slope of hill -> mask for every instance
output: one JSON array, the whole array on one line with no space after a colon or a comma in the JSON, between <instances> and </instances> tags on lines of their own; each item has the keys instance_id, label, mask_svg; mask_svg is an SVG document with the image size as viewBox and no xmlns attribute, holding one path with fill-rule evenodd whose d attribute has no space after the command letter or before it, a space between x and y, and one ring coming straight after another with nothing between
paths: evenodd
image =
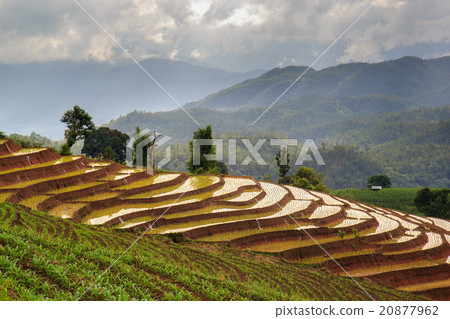
<instances>
[{"instance_id":1,"label":"slope of hill","mask_svg":"<svg viewBox=\"0 0 450 319\"><path fill-rule=\"evenodd\" d=\"M286 264L275 257L236 250L221 244L202 244L195 242L175 242L167 236L144 236L105 274L94 284L111 263L138 238L137 234L75 223L15 205L0 203L0 300L76 300L81 296L80 300L363 300L370 299L352 280L331 275L321 269L297 264ZM377 300L425 300L420 295L390 289L364 279L358 279L358 283Z\"/></svg>"},{"instance_id":2,"label":"slope of hill","mask_svg":"<svg viewBox=\"0 0 450 319\"><path fill-rule=\"evenodd\" d=\"M311 69L281 98L279 102L294 100L306 95L323 96L356 96L375 95L394 96L406 99L412 104L416 104L420 106L436 106L450 103L450 57L427 60L414 57L405 57L401 59L372 64L362 63L345 64L327 68L318 71ZM236 108L247 106L267 106L273 103L307 68L290 66L282 69L273 69L254 79L248 80L213 94L197 102L188 105L192 107L196 106L221 109Z\"/></svg>"},{"instance_id":3,"label":"slope of hill","mask_svg":"<svg viewBox=\"0 0 450 319\"><path fill-rule=\"evenodd\" d=\"M79 105L87 109L97 123L106 122L112 118L137 109L167 110L178 107L136 64L114 65L108 63L57 61L45 63L35 63L20 65L0 65L0 127L8 132L27 133L31 122L34 129L49 137L62 137L63 125L54 125L66 110L74 105ZM143 67L182 104L202 98L211 93L250 78L260 75L263 71L257 70L246 73L232 73L210 68L202 67L182 62L162 59L148 59L141 62ZM19 115L21 119L20 124L15 120Z\"/></svg>"},{"instance_id":4,"label":"slope of hill","mask_svg":"<svg viewBox=\"0 0 450 319\"><path fill-rule=\"evenodd\" d=\"M10 140L1 140L0 145L0 200L23 205L78 222L146 233L172 236L176 240L193 240L199 242L226 242L236 249L276 254L286 262L321 266L334 274L368 278L373 281L399 290L416 292L434 298L450 298L449 276L450 234L450 222L434 218L427 218L364 204L317 192L265 182L259 182L252 178L204 175L190 176L180 173L163 173L150 176L142 169L122 167L114 163L91 161L81 156L59 157L49 149L21 149Z\"/></svg>"}]
</instances>

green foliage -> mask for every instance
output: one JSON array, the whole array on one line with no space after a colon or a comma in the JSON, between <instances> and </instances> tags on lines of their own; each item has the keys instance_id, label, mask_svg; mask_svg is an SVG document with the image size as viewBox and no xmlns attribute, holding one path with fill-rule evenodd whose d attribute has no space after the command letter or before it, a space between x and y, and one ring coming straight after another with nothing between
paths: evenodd
<instances>
[{"instance_id":1,"label":"green foliage","mask_svg":"<svg viewBox=\"0 0 450 319\"><path fill-rule=\"evenodd\" d=\"M418 210L428 216L446 219L450 219L450 189L432 190L428 188L423 188L417 192L417 194L414 200L414 203Z\"/></svg>"},{"instance_id":2,"label":"green foliage","mask_svg":"<svg viewBox=\"0 0 450 319\"><path fill-rule=\"evenodd\" d=\"M22 147L29 147L33 148L38 147L50 147L58 149L62 146L63 142L64 141L53 141L34 132L33 132L29 135L22 135L13 133L8 137L10 138L18 145Z\"/></svg>"},{"instance_id":3,"label":"green foliage","mask_svg":"<svg viewBox=\"0 0 450 319\"><path fill-rule=\"evenodd\" d=\"M150 136L147 134L143 134L142 136L136 139L133 143L133 155L132 153L133 159L133 165L137 165L136 151L138 146L137 145L147 139L150 139ZM148 149L152 146L146 142L144 146L143 144L141 149L142 153L142 166L145 167L147 166ZM141 132L141 128L137 125L134 130L133 135L136 136Z\"/></svg>"},{"instance_id":4,"label":"green foliage","mask_svg":"<svg viewBox=\"0 0 450 319\"><path fill-rule=\"evenodd\" d=\"M6 133L2 131L0 131L0 138L5 139L3 138L7 138Z\"/></svg>"},{"instance_id":5,"label":"green foliage","mask_svg":"<svg viewBox=\"0 0 450 319\"><path fill-rule=\"evenodd\" d=\"M116 153L115 152L111 147L112 146L108 146L105 148L104 155L105 159L108 160L112 160L116 157Z\"/></svg>"},{"instance_id":6,"label":"green foliage","mask_svg":"<svg viewBox=\"0 0 450 319\"><path fill-rule=\"evenodd\" d=\"M275 157L277 165L279 169L279 173L280 181L283 181L286 175L290 170L290 155L286 148L281 148L277 153Z\"/></svg>"},{"instance_id":7,"label":"green foliage","mask_svg":"<svg viewBox=\"0 0 450 319\"><path fill-rule=\"evenodd\" d=\"M391 186L391 182L389 177L385 175L373 175L369 177L367 181L367 187L370 188L373 186L380 186L384 188L390 188Z\"/></svg>"},{"instance_id":8,"label":"green foliage","mask_svg":"<svg viewBox=\"0 0 450 319\"><path fill-rule=\"evenodd\" d=\"M314 168L303 167L299 167L294 174L290 176L290 184L294 186L313 190L322 191L322 192L327 190L327 186L323 184L324 179L324 175L321 173L316 173Z\"/></svg>"},{"instance_id":9,"label":"green foliage","mask_svg":"<svg viewBox=\"0 0 450 319\"><path fill-rule=\"evenodd\" d=\"M342 239L345 237L346 233L345 231L339 230L338 231L338 237Z\"/></svg>"},{"instance_id":10,"label":"green foliage","mask_svg":"<svg viewBox=\"0 0 450 319\"><path fill-rule=\"evenodd\" d=\"M219 161L216 161L216 170L218 174L222 174L227 175L229 174L228 166L223 162Z\"/></svg>"},{"instance_id":11,"label":"green foliage","mask_svg":"<svg viewBox=\"0 0 450 319\"><path fill-rule=\"evenodd\" d=\"M377 206L401 211L407 213L418 214L422 214L415 206L414 202L417 192L421 189L417 188L388 188L375 192L370 190L354 189L345 189L332 191L331 193L337 196ZM437 188L432 190L438 190Z\"/></svg>"},{"instance_id":12,"label":"green foliage","mask_svg":"<svg viewBox=\"0 0 450 319\"><path fill-rule=\"evenodd\" d=\"M319 151L324 160L325 165L320 166L315 163L306 164L306 166L312 167L325 176L324 183L332 189L343 188L361 188L365 186L367 177L374 173L378 170L382 170L382 166L368 155L366 150L358 147L338 144L329 146L323 143L319 148Z\"/></svg>"},{"instance_id":13,"label":"green foliage","mask_svg":"<svg viewBox=\"0 0 450 319\"><path fill-rule=\"evenodd\" d=\"M186 164L189 172L195 174L202 174L207 173L216 172L217 161L211 160L206 159L205 155L215 155L216 153L215 147L212 145L199 145L200 152L199 150L200 164L194 164L194 140L212 140L212 129L210 124L204 129L200 128L193 133L193 139L189 143L190 160Z\"/></svg>"},{"instance_id":14,"label":"green foliage","mask_svg":"<svg viewBox=\"0 0 450 319\"><path fill-rule=\"evenodd\" d=\"M100 128L89 134L85 140L82 152L94 158L99 157L100 152L107 160L113 160L117 162L121 162L125 161L126 157L126 143L129 138L129 136L117 130L112 130L106 127L100 127Z\"/></svg>"},{"instance_id":15,"label":"green foliage","mask_svg":"<svg viewBox=\"0 0 450 319\"><path fill-rule=\"evenodd\" d=\"M67 156L72 155L72 153L70 147L67 143L64 143L58 153L62 156Z\"/></svg>"},{"instance_id":16,"label":"green foliage","mask_svg":"<svg viewBox=\"0 0 450 319\"><path fill-rule=\"evenodd\" d=\"M89 134L95 130L95 126L90 115L86 111L75 105L72 110L69 110L64 113L60 121L66 124L67 128L65 131L65 136L67 143L70 147L78 140L87 138Z\"/></svg>"}]
</instances>

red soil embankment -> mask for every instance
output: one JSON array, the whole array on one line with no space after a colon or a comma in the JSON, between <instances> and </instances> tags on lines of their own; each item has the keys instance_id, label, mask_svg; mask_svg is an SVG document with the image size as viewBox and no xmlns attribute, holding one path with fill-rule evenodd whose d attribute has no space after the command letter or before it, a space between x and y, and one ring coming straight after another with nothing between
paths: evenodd
<instances>
[{"instance_id":1,"label":"red soil embankment","mask_svg":"<svg viewBox=\"0 0 450 319\"><path fill-rule=\"evenodd\" d=\"M137 204L154 203L166 201L171 200L181 199L185 197L189 197L206 193L213 191L219 188L224 185L224 181L221 177L218 182L208 186L190 191L180 193L176 193L168 195L163 195L155 197L143 198L127 199L126 201L131 204ZM160 185L158 184L152 185L154 186ZM172 184L168 186L173 186Z\"/></svg>"},{"instance_id":2,"label":"red soil embankment","mask_svg":"<svg viewBox=\"0 0 450 319\"><path fill-rule=\"evenodd\" d=\"M0 171L4 171L36 165L38 165L46 162L50 162L61 157L50 148L47 148L33 153L19 155L15 156L11 156L0 158Z\"/></svg>"},{"instance_id":3,"label":"red soil embankment","mask_svg":"<svg viewBox=\"0 0 450 319\"><path fill-rule=\"evenodd\" d=\"M320 245L314 244L304 247L302 247L286 250L279 253L280 257L284 260L290 262L300 262L305 259L325 256L327 253L332 256L344 253L355 252L367 250L372 249L379 249L380 245L370 243L363 240L364 239L356 238L349 239L343 240L339 240L337 237L337 240L328 243L324 243ZM320 233L315 236L309 234L314 238L320 239ZM304 234L302 239L309 239L309 235ZM309 230L306 231L310 234Z\"/></svg>"},{"instance_id":4,"label":"red soil embankment","mask_svg":"<svg viewBox=\"0 0 450 319\"><path fill-rule=\"evenodd\" d=\"M167 181L159 183L151 184L125 190L122 191L122 197L126 197L145 192L148 192L160 189L174 186L179 185L183 183L189 178L186 174L182 173L180 175L174 179ZM145 173L147 177L145 178L151 178L151 176L144 172L142 173ZM114 185L110 187L114 187L125 186L123 185L118 185L116 186Z\"/></svg>"},{"instance_id":5,"label":"red soil embankment","mask_svg":"<svg viewBox=\"0 0 450 319\"><path fill-rule=\"evenodd\" d=\"M360 223L360 224L344 228L314 228L303 230L294 230L278 231L274 232L257 234L236 239L230 242L233 246L239 249L252 248L250 247L264 244L286 242L298 240L312 240L313 237L316 240L327 238L334 238L338 241L342 241L338 235L338 230L344 231L347 233L352 234L352 230L355 229L359 232L378 226L376 220L371 219ZM300 225L308 223L312 220L306 219L297 219ZM260 220L261 223L264 220ZM313 245L317 245L314 242Z\"/></svg>"},{"instance_id":6,"label":"red soil embankment","mask_svg":"<svg viewBox=\"0 0 450 319\"><path fill-rule=\"evenodd\" d=\"M420 295L422 295L436 301L450 301L450 287L442 287L444 288L429 289L431 290L422 291L421 290Z\"/></svg>"},{"instance_id":7,"label":"red soil embankment","mask_svg":"<svg viewBox=\"0 0 450 319\"><path fill-rule=\"evenodd\" d=\"M44 211L53 209L53 208L62 204L65 202L70 202L74 199L90 196L103 191L110 189L114 187L118 187L123 186L141 179L148 178L148 174L145 172L138 172L140 173L135 173L120 179L119 180L105 181L101 184L95 185L91 187L73 191L68 191L63 193L57 194L49 198L40 204L39 204L37 208ZM99 178L105 177L104 175ZM97 177L93 180L96 181Z\"/></svg>"},{"instance_id":8,"label":"red soil embankment","mask_svg":"<svg viewBox=\"0 0 450 319\"><path fill-rule=\"evenodd\" d=\"M70 202L76 199L93 195L100 193L104 191L109 187L108 183L103 183L105 184L100 184L74 191L70 191L60 194L56 194L42 202L43 203L38 204L37 209L44 211L48 211L66 202Z\"/></svg>"},{"instance_id":9,"label":"red soil embankment","mask_svg":"<svg viewBox=\"0 0 450 319\"><path fill-rule=\"evenodd\" d=\"M366 277L368 279L389 287L396 288L415 285L419 284L423 284L435 282L448 280L450 277L450 264L442 264L436 266L424 267L409 269L386 272Z\"/></svg>"},{"instance_id":10,"label":"red soil embankment","mask_svg":"<svg viewBox=\"0 0 450 319\"><path fill-rule=\"evenodd\" d=\"M269 219L262 219L257 221L257 219L241 221L236 221L236 222L220 224L218 225L206 226L188 231L184 233L184 236L189 239L194 240L220 234L237 232L240 231L251 230L263 228L272 228L280 226L285 226L295 224L295 221L290 218L286 216Z\"/></svg>"},{"instance_id":11,"label":"red soil embankment","mask_svg":"<svg viewBox=\"0 0 450 319\"><path fill-rule=\"evenodd\" d=\"M99 178L107 176L113 174L122 169L122 167L117 164L112 164L108 166L91 172L67 177L58 179L56 175L54 179L37 183L21 189L16 192L10 199L13 203L17 203L23 200L45 193L72 186L74 186L92 182L94 182ZM84 158L84 161L88 160Z\"/></svg>"},{"instance_id":12,"label":"red soil embankment","mask_svg":"<svg viewBox=\"0 0 450 319\"><path fill-rule=\"evenodd\" d=\"M37 179L45 178L55 176L61 175L73 172L85 168L89 161L84 157L80 157L80 158L70 161L59 164L45 166L20 170L4 174L0 174L0 186L7 186L16 183L31 181Z\"/></svg>"},{"instance_id":13,"label":"red soil embankment","mask_svg":"<svg viewBox=\"0 0 450 319\"><path fill-rule=\"evenodd\" d=\"M0 156L4 156L18 151L22 148L16 144L11 140L13 139L7 139L6 141L0 144Z\"/></svg>"},{"instance_id":14,"label":"red soil embankment","mask_svg":"<svg viewBox=\"0 0 450 319\"><path fill-rule=\"evenodd\" d=\"M318 226L324 226L329 224L336 223L342 221L347 218L347 216L344 209L341 206L341 210L334 214L321 218L316 218L310 219L310 222Z\"/></svg>"},{"instance_id":15,"label":"red soil embankment","mask_svg":"<svg viewBox=\"0 0 450 319\"><path fill-rule=\"evenodd\" d=\"M112 181L108 184L112 191L116 191L120 192L119 198L112 198L89 203L85 206L74 213L72 218L74 221L81 222L81 220L95 210L111 208L118 206L136 203L136 199L126 199L125 197L140 193L174 186L182 183L188 179L187 175L183 173L177 178L167 181L159 183L146 185L141 187L135 188L128 190L117 190L116 188L127 185L133 182L151 178L152 177L145 172L142 172L133 174L128 177L118 180ZM153 200L150 198L143 200L147 203ZM157 202L162 201L160 198L152 201ZM135 190L139 189L139 191Z\"/></svg>"},{"instance_id":16,"label":"red soil embankment","mask_svg":"<svg viewBox=\"0 0 450 319\"><path fill-rule=\"evenodd\" d=\"M406 265L413 265L422 261L429 261L431 262L444 259L448 257L450 253L450 246L447 242L439 246L425 250L416 251L408 253L393 254L385 255L378 253L373 254L339 258L339 264L347 271L359 271L363 272L372 268L405 264ZM334 263L328 263L327 267L330 272L335 273L341 273L343 270Z\"/></svg>"},{"instance_id":17,"label":"red soil embankment","mask_svg":"<svg viewBox=\"0 0 450 319\"><path fill-rule=\"evenodd\" d=\"M418 247L424 246L428 241L428 237L425 232L421 232L420 235L413 239L403 242L398 243L384 244L382 247L381 252L384 253L389 253L400 252L409 250L414 249Z\"/></svg>"},{"instance_id":18,"label":"red soil embankment","mask_svg":"<svg viewBox=\"0 0 450 319\"><path fill-rule=\"evenodd\" d=\"M154 224L154 228L161 226L181 224L203 221L207 222L209 220L223 218L240 217L244 216L250 220L253 216L262 214L277 210L280 206L282 207L293 198L292 193L287 193L279 202L272 205L260 208L251 208L247 209L221 212L213 213L209 213L171 219L161 218ZM126 215L120 219L116 218L104 224L108 226L115 225L122 221L146 216L159 217L163 214L166 215L193 210L200 208L215 206L215 202L209 198L201 201L172 207L168 210L167 208L163 208L137 212ZM141 228L146 229L146 223L140 225L136 228Z\"/></svg>"}]
</instances>

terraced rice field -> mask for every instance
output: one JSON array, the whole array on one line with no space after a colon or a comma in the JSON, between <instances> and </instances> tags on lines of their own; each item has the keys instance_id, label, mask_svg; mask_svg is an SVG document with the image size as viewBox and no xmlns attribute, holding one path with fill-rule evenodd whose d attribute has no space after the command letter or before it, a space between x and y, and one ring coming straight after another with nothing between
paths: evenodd
<instances>
[{"instance_id":1,"label":"terraced rice field","mask_svg":"<svg viewBox=\"0 0 450 319\"><path fill-rule=\"evenodd\" d=\"M284 263L277 257L232 249L223 243L206 244L199 242L175 242L171 237L156 235L142 237L128 252L113 265L109 274L101 275L140 235L129 232L90 226L55 217L17 205L0 203L0 300L192 300L370 300L363 290L351 279L331 275L323 269L299 264ZM375 300L424 300L425 298L414 293L394 290L361 278L356 280Z\"/></svg>"},{"instance_id":2,"label":"terraced rice field","mask_svg":"<svg viewBox=\"0 0 450 319\"><path fill-rule=\"evenodd\" d=\"M182 173L163 173L149 177L144 170L128 169L114 163L94 162L82 157L68 157L58 158L46 149L35 152L22 151L9 140L0 144L0 200L20 204L81 223L127 230L131 232L143 232L153 235L177 234L182 238L201 243L217 243L226 242L235 249L247 252L276 253L282 261L294 264L307 264L321 267L334 274L345 276L364 277L386 286L407 291L411 291L437 299L450 299L450 266L448 262L450 253L450 225L448 221L421 217L387 209L383 209L330 195L266 182L259 182L251 178L226 176L188 176ZM29 157L29 165L22 161L23 154Z\"/></svg>"}]
</instances>

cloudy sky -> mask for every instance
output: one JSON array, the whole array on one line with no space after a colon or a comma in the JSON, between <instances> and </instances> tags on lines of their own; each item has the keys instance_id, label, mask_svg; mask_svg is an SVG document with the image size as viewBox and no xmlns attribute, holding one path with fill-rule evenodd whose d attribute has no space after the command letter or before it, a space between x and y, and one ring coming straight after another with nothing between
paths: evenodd
<instances>
[{"instance_id":1,"label":"cloudy sky","mask_svg":"<svg viewBox=\"0 0 450 319\"><path fill-rule=\"evenodd\" d=\"M245 71L256 68L269 68L291 64L310 65L374 0L164 0L76 0L138 60L150 57L160 57L209 65L228 70ZM21 63L67 59L72 60L93 60L116 62L126 61L124 55L114 42L88 17L73 0L0 0L0 63ZM316 68L352 61L379 61L409 55L431 58L450 54L450 0L379 0L317 64Z\"/></svg>"}]
</instances>

